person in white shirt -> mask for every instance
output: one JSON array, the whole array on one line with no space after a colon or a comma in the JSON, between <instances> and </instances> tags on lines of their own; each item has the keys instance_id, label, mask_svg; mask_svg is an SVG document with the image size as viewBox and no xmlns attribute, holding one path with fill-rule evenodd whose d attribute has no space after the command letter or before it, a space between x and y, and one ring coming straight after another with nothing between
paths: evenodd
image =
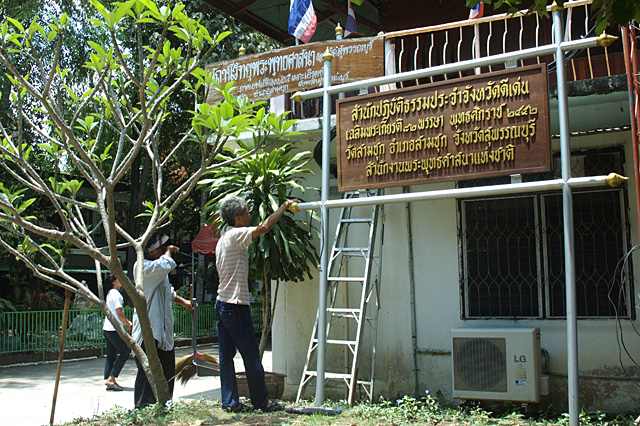
<instances>
[{"instance_id":1,"label":"person in white shirt","mask_svg":"<svg viewBox=\"0 0 640 426\"><path fill-rule=\"evenodd\" d=\"M250 309L250 296L248 286L248 277L249 269L247 248L257 237L270 231L280 219L288 207L297 200L287 200L259 226L251 227L249 215L243 199L236 197L228 197L220 204L220 215L228 226L216 246L216 265L220 281L215 307L218 319L217 330L218 337L222 408L231 412L241 412L247 408L239 401L239 397L233 359L238 350L243 358L253 410L276 411L285 409L282 405L269 398L264 376L264 372L255 335Z\"/></svg>"},{"instance_id":2,"label":"person in white shirt","mask_svg":"<svg viewBox=\"0 0 640 426\"><path fill-rule=\"evenodd\" d=\"M106 390L121 391L124 389L115 381L130 355L130 350L124 341L118 334L114 326L107 317L105 317L103 327L103 333L105 338L107 350L104 374ZM108 291L105 301L110 311L127 330L131 331L132 323L125 316L123 310L123 297L119 290L121 289L121 284L112 273L107 273L103 281L104 289Z\"/></svg>"},{"instance_id":3,"label":"person in white shirt","mask_svg":"<svg viewBox=\"0 0 640 426\"><path fill-rule=\"evenodd\" d=\"M172 258L172 254L178 251L178 247L167 244L169 237L165 235L161 237L155 233L150 237L145 249L144 270L144 278L141 286L146 298L148 314L159 357L164 373L169 385L170 394L173 395L175 368L175 358L173 329L174 321L172 303L174 302L188 309L193 310L191 302L177 295L168 278L170 272L176 267L176 263ZM140 362L136 359L138 369L134 389L134 402L136 408L142 408L156 402L155 396ZM132 337L144 348L141 330L135 315Z\"/></svg>"}]
</instances>

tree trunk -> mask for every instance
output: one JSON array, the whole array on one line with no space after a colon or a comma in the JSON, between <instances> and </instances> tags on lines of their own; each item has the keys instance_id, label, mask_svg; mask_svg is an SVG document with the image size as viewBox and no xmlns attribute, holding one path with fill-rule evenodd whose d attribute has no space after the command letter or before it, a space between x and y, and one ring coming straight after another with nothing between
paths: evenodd
<instances>
[{"instance_id":1,"label":"tree trunk","mask_svg":"<svg viewBox=\"0 0 640 426\"><path fill-rule=\"evenodd\" d=\"M10 133L14 126L10 126L12 120L9 120L10 104L10 95L12 86L6 77L2 81L7 83L0 85L0 122Z\"/></svg>"},{"instance_id":2,"label":"tree trunk","mask_svg":"<svg viewBox=\"0 0 640 426\"><path fill-rule=\"evenodd\" d=\"M157 401L163 405L167 401L171 399L168 383L165 378L163 370L159 360L156 346L148 316L145 308L142 313L145 315L138 314L139 319L144 341L146 357L139 358L148 380L154 392Z\"/></svg>"},{"instance_id":3,"label":"tree trunk","mask_svg":"<svg viewBox=\"0 0 640 426\"><path fill-rule=\"evenodd\" d=\"M269 312L268 308L270 303L268 278L266 273L266 269L263 265L262 275L262 279L263 283L262 288L262 308L263 324L259 346L260 359L262 359L267 342L269 333Z\"/></svg>"},{"instance_id":4,"label":"tree trunk","mask_svg":"<svg viewBox=\"0 0 640 426\"><path fill-rule=\"evenodd\" d=\"M269 291L265 290L262 298L263 320L263 327L259 347L260 358L262 359L268 340L268 338L271 332L273 324L273 320L275 312L278 292L279 288L279 280L276 280L276 285L273 297L273 304L270 310L268 309L270 302L268 295L269 295ZM270 280L268 285L264 283L267 281L263 281L263 288L270 288ZM266 274L263 268L263 280L267 280Z\"/></svg>"},{"instance_id":5,"label":"tree trunk","mask_svg":"<svg viewBox=\"0 0 640 426\"><path fill-rule=\"evenodd\" d=\"M205 287L205 277L206 267L205 256L201 254L198 254L196 270L202 272L194 275L197 281L196 291L196 295L197 303L201 305L204 301ZM207 190L204 186L201 191L200 211L202 212L207 201ZM206 218L203 216L201 216L200 221L200 227L198 231L204 226L206 222ZM194 255L193 251L191 255Z\"/></svg>"},{"instance_id":6,"label":"tree trunk","mask_svg":"<svg viewBox=\"0 0 640 426\"><path fill-rule=\"evenodd\" d=\"M138 314L138 319L143 339L145 350L138 346L129 333L125 333L124 329L119 325L115 327L122 332L121 336L132 350L141 364L153 391L157 401L165 402L171 399L168 383L164 376L164 373L158 357L157 350L147 310L147 302L143 292L134 288L128 284L123 286L124 291L129 295ZM105 315L108 308L104 302L100 305Z\"/></svg>"}]
</instances>

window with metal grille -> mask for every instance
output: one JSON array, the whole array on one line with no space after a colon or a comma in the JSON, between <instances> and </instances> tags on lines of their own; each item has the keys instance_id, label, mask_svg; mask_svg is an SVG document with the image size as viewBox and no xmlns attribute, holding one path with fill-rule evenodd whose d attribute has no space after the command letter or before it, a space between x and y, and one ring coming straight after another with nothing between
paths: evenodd
<instances>
[{"instance_id":1,"label":"window with metal grille","mask_svg":"<svg viewBox=\"0 0 640 426\"><path fill-rule=\"evenodd\" d=\"M467 318L561 318L566 315L565 305L564 243L561 192L543 192L531 194L460 200L460 215L461 279L463 296L462 317ZM622 188L573 191L576 287L578 316L583 318L626 317L633 315L630 271L621 271L618 264L629 248L626 194ZM602 175L613 171L622 174L622 151L606 149L572 154L572 176ZM522 180L547 179L551 176L528 176ZM490 184L486 181L468 182L462 186ZM494 183L506 183L504 178L497 178Z\"/></svg>"}]
</instances>

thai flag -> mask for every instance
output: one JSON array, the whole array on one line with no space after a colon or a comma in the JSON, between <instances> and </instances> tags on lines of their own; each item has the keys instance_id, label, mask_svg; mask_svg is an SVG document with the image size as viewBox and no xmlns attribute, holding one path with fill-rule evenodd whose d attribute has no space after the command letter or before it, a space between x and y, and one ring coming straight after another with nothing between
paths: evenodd
<instances>
[{"instance_id":1,"label":"thai flag","mask_svg":"<svg viewBox=\"0 0 640 426\"><path fill-rule=\"evenodd\" d=\"M481 18L483 17L484 9L484 4L485 3L481 2L476 5L470 8L469 16L468 20Z\"/></svg>"},{"instance_id":2,"label":"thai flag","mask_svg":"<svg viewBox=\"0 0 640 426\"><path fill-rule=\"evenodd\" d=\"M351 0L348 0L348 13L346 22L345 27L344 35L347 36L351 33L353 32L357 32L357 27L354 9Z\"/></svg>"},{"instance_id":3,"label":"thai flag","mask_svg":"<svg viewBox=\"0 0 640 426\"><path fill-rule=\"evenodd\" d=\"M299 39L304 43L307 43L311 38L317 27L317 18L311 0L291 0L290 5L290 11L288 27L288 33Z\"/></svg>"}]
</instances>

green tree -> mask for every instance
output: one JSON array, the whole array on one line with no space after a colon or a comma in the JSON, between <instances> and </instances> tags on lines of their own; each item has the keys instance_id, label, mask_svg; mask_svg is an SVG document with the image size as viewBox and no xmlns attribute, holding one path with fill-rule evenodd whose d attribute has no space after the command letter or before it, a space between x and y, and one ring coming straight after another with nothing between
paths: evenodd
<instances>
[{"instance_id":1,"label":"green tree","mask_svg":"<svg viewBox=\"0 0 640 426\"><path fill-rule=\"evenodd\" d=\"M225 165L213 162L228 141L246 132L254 134L255 150L286 136L295 121L266 112L263 106L233 96L231 86L220 87L202 67L229 34L224 32L213 35L197 20L187 15L182 4L158 6L151 0L132 0L114 3L108 7L96 0L90 0L98 18L88 20L92 27L86 41L91 55L83 66L89 72L87 81L69 83L66 77L78 71L62 64L64 41L76 24L65 14L50 17L43 26L36 19L24 25L18 20L8 17L0 23L0 62L7 70L11 82L10 105L19 121L14 131L0 124L0 166L19 186L0 185L0 228L19 239L17 246L0 233L0 246L26 265L36 277L89 299L111 320L143 365L158 401L169 400L169 391L153 341L144 295L125 274L116 252L118 246L133 246L139 266L135 272L135 282L142 283L143 248L153 232L169 223L172 214L195 188L204 173ZM115 188L124 178L141 152L148 158L152 194L146 202L145 222L141 235L130 235L115 219ZM147 353L143 352L119 324L102 299L101 268L114 272L137 310ZM99 287L98 296L64 270L65 256L51 241L61 241L81 250L94 259ZM176 107L175 95L186 92L191 98L188 126L168 150L160 142L162 125ZM166 182L172 159L194 146L199 155L194 173L169 191ZM150 27L158 34L135 54L124 47L123 37L131 26L141 32ZM32 214L31 208L38 197L53 206L57 227ZM95 213L102 219L98 225L107 237L106 247L98 246L93 238L95 227L85 221L86 213ZM211 105L203 102L212 88L221 92L224 101ZM79 191L83 184L93 188L93 199L80 198ZM54 173L44 172L33 162L39 156ZM27 61L26 68L17 67L17 61ZM33 139L24 138L27 130L34 135ZM70 170L75 177L63 174Z\"/></svg>"},{"instance_id":2,"label":"green tree","mask_svg":"<svg viewBox=\"0 0 640 426\"><path fill-rule=\"evenodd\" d=\"M244 46L248 53L265 51L277 46L274 41L219 11L201 0L193 0L185 3L185 13L198 20L212 34L221 31L230 31L229 37L212 53L207 62L232 59L238 56L240 47ZM142 200L152 195L152 188L148 183L150 164L147 157L139 155L134 162L130 175L125 177L125 181L134 183L131 188L127 230L133 235L138 235L142 225L139 215L142 207ZM173 213L171 222L166 228L166 232L177 236L194 235L204 223L201 214L206 198L206 193L194 190L183 202L180 209ZM174 107L163 123L159 140L161 149L171 150L174 141L179 140L184 129L184 123L189 123L192 106L192 97L188 92L175 94ZM168 192L174 190L199 167L198 158L200 154L196 145L192 144L176 155L168 165L169 173L166 183ZM123 35L124 46L132 52L139 52L144 46L159 36L158 29L150 26L139 29L132 25ZM132 271L135 260L135 252L131 247L127 254L127 270ZM197 299L201 302L204 295L204 286L197 285ZM170 33L166 36L171 43L179 42L178 37ZM204 258L200 256L198 266L204 268Z\"/></svg>"},{"instance_id":3,"label":"green tree","mask_svg":"<svg viewBox=\"0 0 640 426\"><path fill-rule=\"evenodd\" d=\"M66 13L76 24L68 28L67 35L64 39L58 59L62 68L74 69L75 73L68 73L65 79L68 85L73 85L72 81L85 81L90 71L82 66L89 57L89 47L84 40L84 34L89 28L88 18L92 17L92 8L83 7L75 0L60 0L53 2L42 0L5 0L0 3L0 22L4 21L8 15L26 25L35 18L42 19L43 25L51 23L49 17L53 13L59 14ZM20 310L41 309L58 309L56 293L60 293L51 285L33 276L27 268L13 256L5 252L0 254L0 262L8 272L5 276L5 285L2 289L3 296L9 298ZM16 109L11 106L11 95L12 83L7 75L7 69L0 63L0 122L8 133L16 133L19 126L22 126L22 140L33 145L38 136L34 131L22 123ZM28 58L15 55L14 60L15 67L23 74L29 74L32 84L44 84L40 80L41 75ZM41 219L50 217L54 214L53 205L44 199L37 199L30 208L32 214ZM31 155L31 161L42 174L49 173L53 175L55 171L50 162L37 155ZM0 181L14 190L23 186L0 168ZM55 51L36 48L42 54L41 61L45 63L53 59ZM20 241L0 229L6 239L15 247ZM65 244L55 242L51 243L60 249L65 248ZM28 190L25 196L29 196Z\"/></svg>"},{"instance_id":4,"label":"green tree","mask_svg":"<svg viewBox=\"0 0 640 426\"><path fill-rule=\"evenodd\" d=\"M261 152L250 155L253 150L239 141L240 148L234 150L228 149L218 158L229 165L215 170L213 178L202 180L202 184L209 186L213 195L204 211L213 214L219 211L219 205L226 196L244 196L253 226L259 225L285 201L294 197L294 193L304 193L308 188L298 182L306 174L313 173L305 166L312 158L310 152L301 152L292 156L293 145L287 144L273 149L269 152ZM311 265L315 267L318 263L319 258L314 246L310 243L312 229L310 220L318 215L310 210L308 220L297 219L285 214L269 233L261 235L249 247L250 278L262 280L263 286L263 329L259 347L261 356L264 352L272 325L280 280L298 282L307 275L311 279ZM273 303L269 310L269 282L276 280ZM216 224L221 229L219 217ZM241 157L242 161L233 161Z\"/></svg>"}]
</instances>

